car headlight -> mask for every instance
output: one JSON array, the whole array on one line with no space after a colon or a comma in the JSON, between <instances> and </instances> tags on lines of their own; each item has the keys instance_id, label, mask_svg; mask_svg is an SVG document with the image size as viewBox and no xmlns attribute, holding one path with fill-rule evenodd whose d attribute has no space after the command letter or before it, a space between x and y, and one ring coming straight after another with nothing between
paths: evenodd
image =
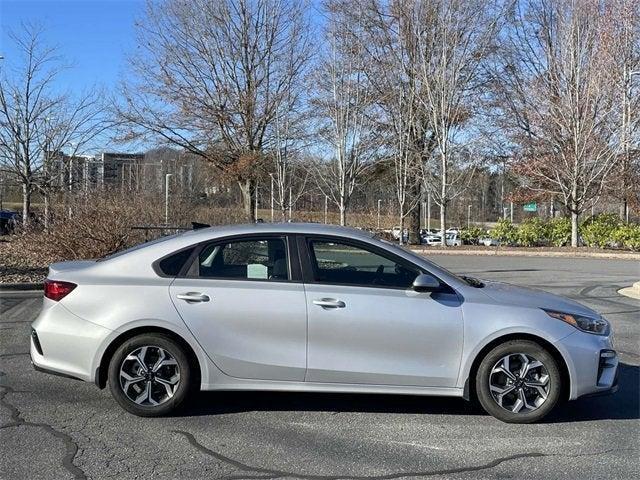
<instances>
[{"instance_id":1,"label":"car headlight","mask_svg":"<svg viewBox=\"0 0 640 480\"><path fill-rule=\"evenodd\" d=\"M602 317L590 317L549 310L543 310L551 317L565 322L584 332L599 335L608 335L610 327L608 321Z\"/></svg>"}]
</instances>

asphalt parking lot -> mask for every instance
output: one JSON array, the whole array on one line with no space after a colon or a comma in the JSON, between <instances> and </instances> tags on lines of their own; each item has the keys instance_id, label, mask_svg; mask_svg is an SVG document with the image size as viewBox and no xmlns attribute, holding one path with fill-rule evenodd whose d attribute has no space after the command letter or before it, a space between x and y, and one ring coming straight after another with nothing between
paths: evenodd
<instances>
[{"instance_id":1,"label":"asphalt parking lot","mask_svg":"<svg viewBox=\"0 0 640 480\"><path fill-rule=\"evenodd\" d=\"M454 271L542 289L573 298L605 314L614 325L616 346L622 360L620 390L615 395L569 402L539 425L504 425L461 399L398 396L284 393L202 393L178 416L154 419L135 418L119 408L107 392L89 384L35 372L30 366L28 352L29 323L38 315L42 293L0 293L0 477L8 479L125 478L327 479L468 478L640 478L640 366L640 301L617 295L616 290L640 279L639 262L614 260L506 257L442 256L431 259Z\"/></svg>"}]
</instances>

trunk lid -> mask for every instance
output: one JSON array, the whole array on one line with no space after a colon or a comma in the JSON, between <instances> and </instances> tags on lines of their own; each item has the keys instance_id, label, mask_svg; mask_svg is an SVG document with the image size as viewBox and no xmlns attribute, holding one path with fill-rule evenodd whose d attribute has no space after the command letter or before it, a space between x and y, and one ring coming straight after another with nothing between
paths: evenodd
<instances>
[{"instance_id":1,"label":"trunk lid","mask_svg":"<svg viewBox=\"0 0 640 480\"><path fill-rule=\"evenodd\" d=\"M96 260L76 260L74 261L66 261L62 262L54 263L49 266L49 272L47 278L55 280L56 279L64 279L62 278L58 278L59 276L63 276L68 273L73 272L87 268L96 264Z\"/></svg>"}]
</instances>

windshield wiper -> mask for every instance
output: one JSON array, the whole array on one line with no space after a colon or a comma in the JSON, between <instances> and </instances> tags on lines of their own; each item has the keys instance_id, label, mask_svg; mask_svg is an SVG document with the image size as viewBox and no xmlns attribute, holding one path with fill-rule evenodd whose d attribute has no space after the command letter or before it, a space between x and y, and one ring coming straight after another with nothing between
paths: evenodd
<instances>
[{"instance_id":1,"label":"windshield wiper","mask_svg":"<svg viewBox=\"0 0 640 480\"><path fill-rule=\"evenodd\" d=\"M485 285L482 281L476 278L467 276L460 276L463 280L471 286L475 288L483 288Z\"/></svg>"}]
</instances>

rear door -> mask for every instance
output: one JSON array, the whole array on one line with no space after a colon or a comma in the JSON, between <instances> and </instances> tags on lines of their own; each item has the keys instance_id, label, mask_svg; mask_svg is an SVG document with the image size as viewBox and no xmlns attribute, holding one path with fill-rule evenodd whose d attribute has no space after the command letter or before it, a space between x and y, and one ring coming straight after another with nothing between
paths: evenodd
<instances>
[{"instance_id":1,"label":"rear door","mask_svg":"<svg viewBox=\"0 0 640 480\"><path fill-rule=\"evenodd\" d=\"M199 248L189 270L184 277L175 279L170 288L171 298L183 320L212 360L227 375L239 378L303 381L306 367L306 310L304 289L300 279L299 262L293 262L289 239L285 236L263 235L222 240L203 245Z\"/></svg>"},{"instance_id":2,"label":"rear door","mask_svg":"<svg viewBox=\"0 0 640 480\"><path fill-rule=\"evenodd\" d=\"M463 326L460 297L452 290L439 293L418 293L410 287L420 271L418 267L384 250L362 242L336 238L311 237L298 242L303 260L308 316L308 356L307 381L358 384L452 387L456 384L463 343Z\"/></svg>"}]
</instances>

